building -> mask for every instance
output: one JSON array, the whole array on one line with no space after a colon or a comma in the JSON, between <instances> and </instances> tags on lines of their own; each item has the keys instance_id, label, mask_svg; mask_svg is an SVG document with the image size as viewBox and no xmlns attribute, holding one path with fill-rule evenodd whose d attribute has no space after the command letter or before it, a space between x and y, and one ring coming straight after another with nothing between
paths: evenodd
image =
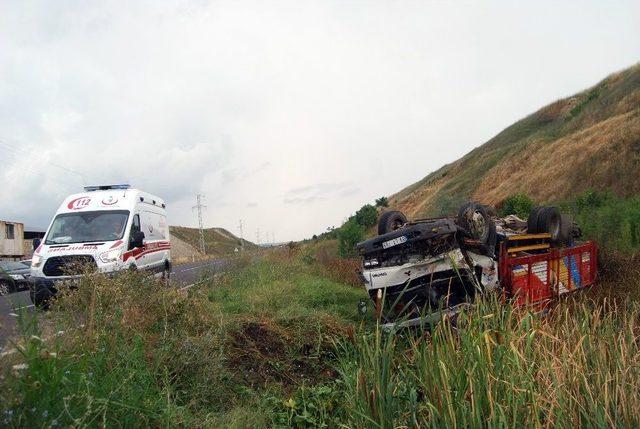
<instances>
[{"instance_id":1,"label":"building","mask_svg":"<svg viewBox=\"0 0 640 429\"><path fill-rule=\"evenodd\" d=\"M24 235L23 239L24 245L24 258L29 259L31 258L37 246L45 237L46 231L41 228L33 227L26 225L24 228Z\"/></svg>"},{"instance_id":2,"label":"building","mask_svg":"<svg viewBox=\"0 0 640 429\"><path fill-rule=\"evenodd\" d=\"M24 258L25 254L24 231L24 224L17 222L12 222L0 220L0 259L7 259L18 260Z\"/></svg>"}]
</instances>

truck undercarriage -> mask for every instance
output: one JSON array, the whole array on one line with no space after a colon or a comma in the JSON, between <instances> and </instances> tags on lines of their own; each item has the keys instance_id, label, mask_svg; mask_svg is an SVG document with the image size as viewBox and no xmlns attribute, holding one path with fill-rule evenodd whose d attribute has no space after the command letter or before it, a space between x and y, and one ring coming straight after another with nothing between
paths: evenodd
<instances>
[{"instance_id":1,"label":"truck undercarriage","mask_svg":"<svg viewBox=\"0 0 640 429\"><path fill-rule=\"evenodd\" d=\"M418 220L410 222L399 212L387 212L380 217L378 236L360 243L356 247L362 258L361 277L370 297L375 304L377 316L386 324L412 325L439 319L445 314L453 314L473 303L477 296L495 290L506 298L514 296L520 304L533 303L536 296L540 302L562 292L555 269L560 271L560 262L572 271L573 264L580 267L580 280L573 283L574 289L592 283L595 277L595 259L588 248L586 257L580 253L580 263L558 253L561 249L566 253L575 248L574 240L579 237L580 231L567 216L560 215L555 207L534 208L527 222L512 215L502 219L490 216L491 209L476 203L468 203L461 207L457 217ZM513 278L522 270L512 261L524 257L546 258L547 262L539 286L532 281L539 272L530 269L524 273L527 282ZM547 293L538 293L545 288Z\"/></svg>"}]
</instances>

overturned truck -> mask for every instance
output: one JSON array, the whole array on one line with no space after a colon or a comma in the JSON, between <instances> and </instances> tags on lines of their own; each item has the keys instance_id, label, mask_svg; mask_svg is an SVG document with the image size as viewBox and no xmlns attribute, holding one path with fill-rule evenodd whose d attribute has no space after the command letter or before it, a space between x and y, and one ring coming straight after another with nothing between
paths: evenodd
<instances>
[{"instance_id":1,"label":"overturned truck","mask_svg":"<svg viewBox=\"0 0 640 429\"><path fill-rule=\"evenodd\" d=\"M534 207L526 221L514 216L498 218L490 207L472 201L460 207L457 217L433 218L410 221L399 211L389 211L382 214L378 224L378 236L357 244L356 248L362 258L361 277L382 321L390 325L410 326L439 319L445 314L453 315L472 303L480 293L497 292L505 299L513 299L517 305L543 305L558 296L593 284L596 276L597 262L595 243L579 241L582 232L569 216L560 213L557 207Z\"/></svg>"}]
</instances>

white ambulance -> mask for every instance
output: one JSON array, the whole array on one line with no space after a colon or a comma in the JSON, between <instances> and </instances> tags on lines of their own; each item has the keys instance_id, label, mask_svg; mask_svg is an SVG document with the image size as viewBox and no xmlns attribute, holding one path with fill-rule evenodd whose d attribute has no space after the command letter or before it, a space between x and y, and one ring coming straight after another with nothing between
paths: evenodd
<instances>
[{"instance_id":1,"label":"white ambulance","mask_svg":"<svg viewBox=\"0 0 640 429\"><path fill-rule=\"evenodd\" d=\"M56 283L77 277L84 270L92 268L104 273L111 273L124 269L142 269L160 273L167 279L171 271L171 262L169 229L166 218L166 207L163 200L151 194L132 188L128 185L85 186L85 192L67 197L61 205L48 228L45 236L32 257L31 274L31 297L36 305L44 304L56 291Z\"/></svg>"}]
</instances>

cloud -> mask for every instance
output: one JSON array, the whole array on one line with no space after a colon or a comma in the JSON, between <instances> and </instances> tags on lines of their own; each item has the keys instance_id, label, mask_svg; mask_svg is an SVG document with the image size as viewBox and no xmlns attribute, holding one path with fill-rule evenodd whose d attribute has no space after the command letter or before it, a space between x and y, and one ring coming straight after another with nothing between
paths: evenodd
<instances>
[{"instance_id":1,"label":"cloud","mask_svg":"<svg viewBox=\"0 0 640 429\"><path fill-rule=\"evenodd\" d=\"M291 189L287 192L283 200L284 204L310 204L319 201L347 197L359 193L360 189L350 182L341 182L337 183L319 183Z\"/></svg>"},{"instance_id":2,"label":"cloud","mask_svg":"<svg viewBox=\"0 0 640 429\"><path fill-rule=\"evenodd\" d=\"M526 4L431 2L284 2L232 1L173 0L128 2L126 8L115 0L59 1L0 1L0 217L46 227L61 200L87 183L127 182L166 198L171 224L195 225L195 194L207 195L206 226L222 226L234 232L241 218L246 230L274 231L279 240L299 239L338 224L350 213L378 197L391 194L476 147L509 124L549 102L592 85L607 74L638 61L640 35L638 2L582 2L577 16L574 5L543 1Z\"/></svg>"}]
</instances>

